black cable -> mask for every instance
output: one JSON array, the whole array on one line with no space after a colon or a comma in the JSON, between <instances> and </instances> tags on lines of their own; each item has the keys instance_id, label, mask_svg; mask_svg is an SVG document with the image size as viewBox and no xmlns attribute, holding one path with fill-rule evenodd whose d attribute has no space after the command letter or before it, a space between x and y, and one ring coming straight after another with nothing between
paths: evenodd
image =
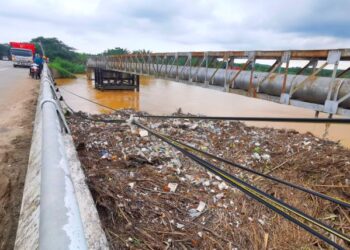
<instances>
[{"instance_id":1,"label":"black cable","mask_svg":"<svg viewBox=\"0 0 350 250\"><path fill-rule=\"evenodd\" d=\"M350 119L346 118L304 118L274 117L233 117L211 116L181 116L177 115L173 116L148 115L137 115L134 117L145 118L168 119L183 119L206 120L213 120L236 121L246 121L269 122L283 122L306 123L341 123L350 124Z\"/></svg>"},{"instance_id":2,"label":"black cable","mask_svg":"<svg viewBox=\"0 0 350 250\"><path fill-rule=\"evenodd\" d=\"M288 117L258 117L238 116L234 117L222 116L187 116L173 115L169 116L165 115L137 115L134 117L145 118L168 119L181 119L204 120L211 120L234 121L245 121L268 122L284 122L307 123L341 123L350 124L350 118L304 118L296 117L298 118ZM112 108L103 104L96 102L85 97L81 96L66 89L61 87L65 91L71 94L102 107L115 111L117 111L117 109Z\"/></svg>"},{"instance_id":3,"label":"black cable","mask_svg":"<svg viewBox=\"0 0 350 250\"><path fill-rule=\"evenodd\" d=\"M184 119L207 120L215 120L238 121L245 121L268 122L283 122L306 123L331 123L350 124L350 119L346 118L305 118L273 117L232 117L210 116L181 116L177 115L173 116L148 115L137 115L134 117L145 118L170 119ZM102 104L94 101L85 97L81 96L62 87L60 88L65 91L80 98L100 106L114 111L118 111L118 110Z\"/></svg>"},{"instance_id":4,"label":"black cable","mask_svg":"<svg viewBox=\"0 0 350 250\"><path fill-rule=\"evenodd\" d=\"M312 190L294 184L259 172L236 163L227 160L195 148L187 144L182 143L178 142L184 146L192 149L200 153L230 165L255 174L266 178L274 181L280 183L316 196L330 201L348 208L350 208L350 204L341 200L334 198ZM85 119L96 122L114 123L118 123L125 122L125 120L113 120L95 119L84 116L81 114L73 111L73 109L69 107L69 105L64 101L65 105L75 114ZM266 118L246 117L246 119L274 119L272 120L279 119L291 119L296 120L294 119L302 120L300 119L306 120L304 119L311 120L309 119L315 120L311 118ZM147 116L136 116L139 117L147 117L157 118L161 117L164 118L169 117L176 118L180 117L182 118L186 118L188 117L176 116L151 116L145 115ZM87 100L89 99L79 96L72 92L62 88L62 89L83 99ZM235 119L240 120L241 117L222 117L228 119ZM94 103L105 107L104 105L88 100ZM324 120L335 120L333 119L321 119ZM217 117L207 117L216 119ZM196 116L191 117L196 119ZM344 120L350 120L350 119L341 119ZM315 119L320 120L321 118Z\"/></svg>"},{"instance_id":5,"label":"black cable","mask_svg":"<svg viewBox=\"0 0 350 250\"><path fill-rule=\"evenodd\" d=\"M185 147L198 152L209 157L214 159L225 163L238 168L252 173L263 177L271 180L285 185L302 191L309 194L319 197L337 204L345 207L350 208L350 203L341 200L336 198L332 197L326 195L307 188L288 182L269 175L260 172L255 170L236 163L225 159L214 155L204 151L198 149L187 144L177 141L177 142ZM168 138L172 140L172 139L166 136L163 136Z\"/></svg>"},{"instance_id":6,"label":"black cable","mask_svg":"<svg viewBox=\"0 0 350 250\"><path fill-rule=\"evenodd\" d=\"M327 225L310 216L295 208L272 196L253 186L230 174L208 162L204 160L184 149L178 146L165 137L155 132L141 124L134 122L132 122L136 125L148 131L148 132L161 139L204 167L227 182L236 187L253 198L257 200L281 215L287 219L293 222L327 243L338 249L343 249L342 247L335 243L307 225L303 223L291 216L285 212L275 207L270 203L259 197L249 192L245 189L239 186L235 183L230 180L230 178L256 192L268 199L281 206L287 208L299 216L305 219L305 218L309 220L314 224L322 228L328 232L341 238L346 241L350 242L346 235L344 235L336 230L331 228Z\"/></svg>"},{"instance_id":7,"label":"black cable","mask_svg":"<svg viewBox=\"0 0 350 250\"><path fill-rule=\"evenodd\" d=\"M74 112L76 113L72 113L74 114L81 117L82 118L86 120L92 121L94 122L111 123L125 123L126 121L127 120L117 119L119 120L115 119L111 120L107 119L96 119L85 116L78 112Z\"/></svg>"},{"instance_id":8,"label":"black cable","mask_svg":"<svg viewBox=\"0 0 350 250\"><path fill-rule=\"evenodd\" d=\"M113 111L118 111L118 110L102 104L94 101L85 97L79 95L62 87L59 88L71 94L87 101L95 104L102 107L109 109Z\"/></svg>"},{"instance_id":9,"label":"black cable","mask_svg":"<svg viewBox=\"0 0 350 250\"><path fill-rule=\"evenodd\" d=\"M225 177L220 175L220 179L221 178L234 187L238 188L241 191L272 210L288 220L294 223L315 236L336 248L337 249L345 249L333 241L329 239L314 229L283 211L277 208L258 196L251 193L246 190L238 185L235 184ZM183 154L204 167L209 171L212 173L217 175L216 171L211 169L210 167L211 166L206 164L206 162L195 157L189 153L184 151L179 148L177 148L179 151L183 153ZM236 178L234 178L238 181L240 179Z\"/></svg>"},{"instance_id":10,"label":"black cable","mask_svg":"<svg viewBox=\"0 0 350 250\"><path fill-rule=\"evenodd\" d=\"M67 103L63 97L62 94L59 99L59 101L62 101L70 112L73 114L74 114L78 113L72 109Z\"/></svg>"},{"instance_id":11,"label":"black cable","mask_svg":"<svg viewBox=\"0 0 350 250\"><path fill-rule=\"evenodd\" d=\"M305 214L297 209L292 207L285 203L269 195L257 188L231 175L211 164L194 155L178 146L177 146L167 139L157 136L162 139L179 150L184 153L193 160L205 167L210 171L217 174L217 172L221 173L220 177L224 179L232 185L238 188L245 193L249 195L283 216L311 233L331 245L339 249L342 249L342 247L322 235L318 232L281 210L275 207L267 202L263 199L249 192L243 188L234 183L229 179L224 176L228 176L232 179L253 190L266 198L266 197L274 202L287 208L299 216L310 221L317 226L321 225L323 229L330 233L334 234L343 239L348 241L347 237L338 231L331 228L327 225ZM76 96L98 105L115 111L116 110L109 107L85 98L63 88L66 91ZM121 122L118 120L97 120L86 117L82 117L84 118L100 122ZM142 127L148 131L156 136L156 134L145 127ZM219 117L214 117L216 119L222 119ZM306 118L298 118L300 119L304 119L311 120ZM134 123L139 126L143 126L140 124ZM224 119L225 120L229 119L226 116ZM209 120L210 119L214 118L209 116ZM197 119L200 117L192 117ZM277 119L275 118L269 118L272 119Z\"/></svg>"},{"instance_id":12,"label":"black cable","mask_svg":"<svg viewBox=\"0 0 350 250\"><path fill-rule=\"evenodd\" d=\"M59 100L62 101L71 113L80 117L86 120L92 121L94 122L111 123L122 123L127 121L124 119L97 119L91 118L87 116L85 116L79 112L74 111L73 108L70 107L65 100L61 94Z\"/></svg>"},{"instance_id":13,"label":"black cable","mask_svg":"<svg viewBox=\"0 0 350 250\"><path fill-rule=\"evenodd\" d=\"M142 125L135 122L133 123L139 126L160 138L176 148L196 162L205 167L210 171L214 173L221 173L220 177L224 179L224 180L262 203L271 209L298 225L311 233L317 237L338 249L343 249L342 247L325 237L321 234L283 211L272 205L263 199L255 195L231 181L230 178L253 190L266 198L266 197L274 202L287 208L291 211L305 219L306 218L314 224L322 228L328 232L341 238L349 242L347 236L331 228L327 225L317 220L279 200L274 197L267 194L259 189L220 169L208 162L194 155L169 141L169 139L164 139L164 137L160 137L155 133ZM316 122L320 122L320 120L327 120L327 122L337 120L341 123L348 123L350 119L326 119L296 118L271 118L239 117L186 117L178 116L180 117L168 116L140 116L138 117L169 118L200 119L223 120L256 120L265 121L267 120L272 121L305 122ZM95 104L115 111L115 109L93 101L87 98L83 97L63 88L62 89L78 97ZM118 120L97 120L86 117L83 118L101 122L121 122ZM230 176L228 178L224 176Z\"/></svg>"}]
</instances>

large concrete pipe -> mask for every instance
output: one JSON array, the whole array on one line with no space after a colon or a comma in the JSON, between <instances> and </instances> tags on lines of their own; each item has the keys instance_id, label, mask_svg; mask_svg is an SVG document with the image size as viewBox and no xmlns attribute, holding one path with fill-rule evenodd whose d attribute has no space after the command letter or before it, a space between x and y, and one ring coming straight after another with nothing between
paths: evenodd
<instances>
[{"instance_id":1,"label":"large concrete pipe","mask_svg":"<svg viewBox=\"0 0 350 250\"><path fill-rule=\"evenodd\" d=\"M317 104L325 104L332 81L330 77L310 77L302 87L298 88L292 96L292 99L296 99ZM128 62L126 71L130 72L141 73L154 75L165 76L170 79L176 79L178 75L178 80L188 81L190 74L190 67L186 66L165 65L147 64L143 64L143 72L141 72L142 64ZM260 82L259 93L261 93L273 96L280 96L281 94L284 76L283 74L271 74L266 80L262 81L269 73L264 72L253 72L253 85L255 89ZM210 79L216 69L212 68L199 67L191 67L191 74L193 81L204 84L204 81ZM234 85L234 89L248 90L250 81L250 71L242 71L235 80ZM338 93L337 99L340 99L350 93L350 79L342 78L337 78L335 87L341 83ZM297 85L302 82L309 77L308 76L302 75L287 75L286 86L286 93L288 93L293 85L297 86ZM226 69L218 69L213 78L212 85L220 86L224 86ZM105 58L99 61L91 61L91 66L98 67L108 68L112 70L118 70L113 62L109 62ZM350 98L348 98L339 104L339 106L348 109L350 108ZM227 80L232 79L236 74L238 70L227 70ZM156 72L157 68L159 72Z\"/></svg>"},{"instance_id":2,"label":"large concrete pipe","mask_svg":"<svg viewBox=\"0 0 350 250\"><path fill-rule=\"evenodd\" d=\"M292 95L293 99L320 104L325 104L330 87L332 83L331 78L327 77L312 77L299 89ZM275 96L280 96L282 88L284 75L274 73L259 85L259 93L262 93ZM234 87L236 89L248 90L250 81L250 71L242 71L235 80ZM208 81L215 71L215 68L207 68L201 67L198 71L197 77L194 80L203 84L206 78ZM305 80L309 76L301 75L287 75L286 87L286 91L288 94L293 84L298 84ZM338 93L338 99L350 93L350 79L338 78L334 80L338 83L342 82ZM213 78L213 85L224 86L225 78L225 69L218 69ZM264 72L253 72L253 84L256 88L258 84L269 74ZM178 66L179 80L189 80L189 67ZM170 71L170 66L168 66L167 73L167 77L175 79L176 77L176 66L173 66ZM350 108L350 97L338 105L341 107L346 108ZM227 79L232 79L238 71L236 70L227 70ZM192 67L191 72L193 77L198 68ZM165 74L165 68L164 65L160 71L161 76ZM150 74L155 74L153 67L151 66ZM137 68L141 68L139 64Z\"/></svg>"}]
</instances>

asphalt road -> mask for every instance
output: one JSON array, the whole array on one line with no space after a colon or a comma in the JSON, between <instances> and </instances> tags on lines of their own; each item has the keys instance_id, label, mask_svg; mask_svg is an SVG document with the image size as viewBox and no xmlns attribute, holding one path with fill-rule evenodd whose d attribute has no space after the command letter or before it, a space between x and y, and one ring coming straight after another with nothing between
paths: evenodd
<instances>
[{"instance_id":1,"label":"asphalt road","mask_svg":"<svg viewBox=\"0 0 350 250\"><path fill-rule=\"evenodd\" d=\"M4 151L10 148L11 141L23 131L23 125L21 122L27 114L27 106L29 101L35 100L34 91L38 89L39 80L32 79L29 75L29 68L14 68L11 61L0 61L0 159L1 161L1 156Z\"/></svg>"},{"instance_id":2,"label":"asphalt road","mask_svg":"<svg viewBox=\"0 0 350 250\"><path fill-rule=\"evenodd\" d=\"M13 68L12 62L4 61L0 61L0 226L0 250L7 249L13 249L21 203L23 188L29 153L32 131L32 125L36 103L37 94L39 87L39 81L29 78L29 68Z\"/></svg>"},{"instance_id":3,"label":"asphalt road","mask_svg":"<svg viewBox=\"0 0 350 250\"><path fill-rule=\"evenodd\" d=\"M18 93L20 91L26 89L27 86L23 86L26 84L31 84L35 83L35 80L31 79L28 74L29 70L28 68L15 68L12 66L12 62L8 61L0 61L0 107L8 105Z\"/></svg>"}]
</instances>

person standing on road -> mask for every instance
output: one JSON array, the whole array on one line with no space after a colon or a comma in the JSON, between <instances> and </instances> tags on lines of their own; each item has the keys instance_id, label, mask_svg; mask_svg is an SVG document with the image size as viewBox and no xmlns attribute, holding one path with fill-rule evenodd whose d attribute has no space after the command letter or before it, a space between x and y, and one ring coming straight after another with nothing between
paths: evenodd
<instances>
[{"instance_id":1,"label":"person standing on road","mask_svg":"<svg viewBox=\"0 0 350 250\"><path fill-rule=\"evenodd\" d=\"M34 63L38 65L39 69L39 76L41 76L41 74L43 67L43 61L44 63L42 56L42 55L37 54L34 60Z\"/></svg>"}]
</instances>

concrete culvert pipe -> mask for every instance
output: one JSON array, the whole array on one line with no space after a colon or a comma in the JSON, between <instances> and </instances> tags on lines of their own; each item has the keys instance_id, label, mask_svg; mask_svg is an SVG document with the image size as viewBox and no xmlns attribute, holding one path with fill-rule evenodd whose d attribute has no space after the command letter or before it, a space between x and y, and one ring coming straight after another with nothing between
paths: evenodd
<instances>
[{"instance_id":1,"label":"concrete culvert pipe","mask_svg":"<svg viewBox=\"0 0 350 250\"><path fill-rule=\"evenodd\" d=\"M317 104L324 104L327 98L328 92L332 82L331 77L312 77L300 88L292 95L292 99L296 99ZM274 73L259 85L259 93L275 96L280 96L282 88L284 75ZM190 75L190 67L186 66L167 65L158 65L159 75L166 76L170 79L176 79L177 72L179 76L179 80L188 80ZM197 67L191 67L192 80L204 84L205 79L208 81L215 71L215 68L208 68L202 67L198 69ZM234 89L248 90L250 81L250 71L242 71L235 80L234 85ZM335 79L336 83L341 83L337 99L339 99L350 93L350 79L342 78ZM293 84L297 84L302 82L309 76L301 75L288 75L286 83L286 91L288 94ZM213 85L220 86L224 86L226 69L218 69L213 79ZM254 72L253 77L253 84L255 88L259 84L269 73L264 72ZM152 76L156 74L157 64L150 65L146 64L143 68L144 74L149 72ZM142 65L134 63L129 63L127 71L134 72L134 69L137 68L136 72L140 73ZM339 107L350 109L350 98L348 98L339 104ZM227 79L232 79L238 71L236 70L227 70ZM100 65L105 67L108 64L101 62L96 64L96 66ZM111 70L116 70L112 64L108 65Z\"/></svg>"},{"instance_id":2,"label":"concrete culvert pipe","mask_svg":"<svg viewBox=\"0 0 350 250\"><path fill-rule=\"evenodd\" d=\"M304 84L304 86L297 90L292 96L293 99L320 104L324 104L327 98L328 92L332 81L330 77L313 77ZM275 96L280 96L282 88L284 76L283 74L278 74L274 73L268 78L262 82L259 88L259 93L262 93ZM235 80L234 87L236 89L248 90L250 79L250 71L242 71ZM350 79L342 78L344 79L338 78L334 80L339 83L343 81L338 94L337 100L350 93ZM288 94L292 85L300 83L305 80L308 76L302 75L288 75L286 83L286 91ZM205 74L208 81L216 69L208 68L206 76L206 68L201 67L198 72L197 78L197 82L205 82ZM213 79L214 85L220 86L224 86L225 73L225 69L219 69L216 73ZM269 74L264 72L254 72L253 77L253 84L256 88L258 84ZM189 76L189 67L185 67L179 66L178 71L180 80L188 80ZM168 65L168 78L176 78L176 69L175 65L171 70ZM350 97L338 105L341 107L346 108L350 108ZM236 70L227 70L227 79L232 79L238 71ZM192 67L192 75L193 77L197 69L198 68ZM162 67L161 74L165 74L165 66ZM151 73L154 73L153 67L151 67Z\"/></svg>"}]
</instances>

